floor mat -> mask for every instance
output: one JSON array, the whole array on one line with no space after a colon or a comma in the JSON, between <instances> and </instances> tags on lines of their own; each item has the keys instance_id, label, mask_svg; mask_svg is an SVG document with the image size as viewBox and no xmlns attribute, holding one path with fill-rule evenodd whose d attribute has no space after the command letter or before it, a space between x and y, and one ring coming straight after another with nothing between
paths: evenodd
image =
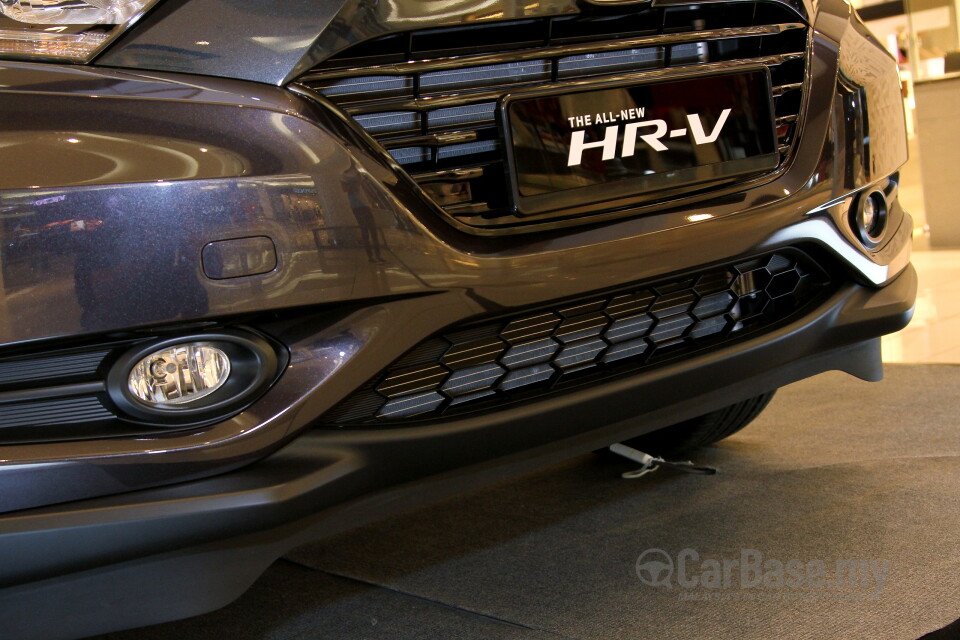
<instances>
[{"instance_id":1,"label":"floor mat","mask_svg":"<svg viewBox=\"0 0 960 640\"><path fill-rule=\"evenodd\" d=\"M556 640L557 636L458 609L444 604L312 570L281 559L242 597L224 609L198 617L99 637L103 639L152 640L320 640L347 640L369 638L408 640L459 638L483 638L493 640Z\"/></svg>"}]
</instances>

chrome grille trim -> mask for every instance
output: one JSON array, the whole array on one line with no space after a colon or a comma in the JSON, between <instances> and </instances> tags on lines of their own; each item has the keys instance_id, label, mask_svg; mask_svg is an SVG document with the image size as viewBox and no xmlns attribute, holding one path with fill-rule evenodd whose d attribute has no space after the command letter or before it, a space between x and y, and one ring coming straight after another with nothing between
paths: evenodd
<instances>
[{"instance_id":1,"label":"chrome grille trim","mask_svg":"<svg viewBox=\"0 0 960 640\"><path fill-rule=\"evenodd\" d=\"M777 97L783 95L791 91L801 90L803 86L803 83L791 83L772 87L772 93L774 97Z\"/></svg>"},{"instance_id":2,"label":"chrome grille trim","mask_svg":"<svg viewBox=\"0 0 960 640\"><path fill-rule=\"evenodd\" d=\"M409 138L402 138L395 140L387 140L383 141L383 145L386 149L390 149L413 145L420 146L433 146L438 147L476 141L478 136L477 131L453 131L450 132L431 134Z\"/></svg>"},{"instance_id":3,"label":"chrome grille trim","mask_svg":"<svg viewBox=\"0 0 960 640\"><path fill-rule=\"evenodd\" d=\"M483 168L463 168L432 172L427 172L411 175L417 182L422 184L434 182L455 181L462 181L474 179L482 176Z\"/></svg>"},{"instance_id":4,"label":"chrome grille trim","mask_svg":"<svg viewBox=\"0 0 960 640\"><path fill-rule=\"evenodd\" d=\"M775 66L803 58L803 54L785 54L742 59L734 62L702 63L694 65L672 67L624 74L596 76L560 82L545 83L520 83L509 86L509 90L501 89L478 91L429 94L418 98L339 105L347 114L354 115L387 112L428 112L434 109L465 106L493 102L512 90L535 87L544 91L559 90L595 85L600 80L611 83L665 77L671 77L688 73L728 70L761 66ZM802 88L803 83L791 83L773 87L773 94L777 96Z\"/></svg>"},{"instance_id":5,"label":"chrome grille trim","mask_svg":"<svg viewBox=\"0 0 960 640\"><path fill-rule=\"evenodd\" d=\"M399 76L465 67L534 60L545 58L566 57L584 54L706 41L779 34L789 30L807 28L803 23L794 22L769 25L697 31L684 33L655 35L594 43L572 44L498 53L467 56L455 56L431 60L408 61L404 63L319 71L306 74L299 79L300 83L310 84L333 79L363 76Z\"/></svg>"}]
</instances>

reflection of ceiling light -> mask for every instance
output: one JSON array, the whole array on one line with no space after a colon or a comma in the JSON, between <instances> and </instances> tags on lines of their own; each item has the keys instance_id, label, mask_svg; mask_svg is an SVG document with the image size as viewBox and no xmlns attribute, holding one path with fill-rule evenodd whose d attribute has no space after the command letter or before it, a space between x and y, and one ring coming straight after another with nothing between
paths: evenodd
<instances>
[{"instance_id":1,"label":"reflection of ceiling light","mask_svg":"<svg viewBox=\"0 0 960 640\"><path fill-rule=\"evenodd\" d=\"M68 138L65 140L69 143L76 144L80 142L80 140L76 138Z\"/></svg>"},{"instance_id":2,"label":"reflection of ceiling light","mask_svg":"<svg viewBox=\"0 0 960 640\"><path fill-rule=\"evenodd\" d=\"M387 0L386 4L389 8L388 22L410 22L417 23L426 21L432 23L445 19L454 18L458 20L463 20L464 7L468 8L473 14L466 17L467 22L490 17L477 18L477 14L486 9L500 6L500 0L429 0L429 2L402 3L397 0ZM415 13L403 13L411 10L412 7Z\"/></svg>"},{"instance_id":3,"label":"reflection of ceiling light","mask_svg":"<svg viewBox=\"0 0 960 640\"><path fill-rule=\"evenodd\" d=\"M196 41L195 44L198 45L203 46L207 46L211 43L208 41L203 40L199 41Z\"/></svg>"},{"instance_id":4,"label":"reflection of ceiling light","mask_svg":"<svg viewBox=\"0 0 960 640\"><path fill-rule=\"evenodd\" d=\"M713 218L714 217L712 214L708 214L704 213L705 214L695 214L687 216L687 220L691 222L697 222Z\"/></svg>"},{"instance_id":5,"label":"reflection of ceiling light","mask_svg":"<svg viewBox=\"0 0 960 640\"><path fill-rule=\"evenodd\" d=\"M199 149L200 151L205 153L208 152L208 148L204 147L200 147Z\"/></svg>"},{"instance_id":6,"label":"reflection of ceiling light","mask_svg":"<svg viewBox=\"0 0 960 640\"><path fill-rule=\"evenodd\" d=\"M310 46L313 42L313 38L304 38L297 36L262 36L249 38L265 48L275 52L295 51Z\"/></svg>"}]
</instances>

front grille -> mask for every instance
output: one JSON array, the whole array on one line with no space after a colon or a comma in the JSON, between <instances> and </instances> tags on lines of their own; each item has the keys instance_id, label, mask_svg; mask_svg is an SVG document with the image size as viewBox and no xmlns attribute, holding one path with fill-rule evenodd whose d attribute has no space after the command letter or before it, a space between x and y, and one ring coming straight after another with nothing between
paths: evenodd
<instances>
[{"instance_id":1,"label":"front grille","mask_svg":"<svg viewBox=\"0 0 960 640\"><path fill-rule=\"evenodd\" d=\"M454 218L472 226L501 227L522 222L511 210L502 135L497 122L497 101L509 92L551 84L562 90L567 83L595 78L638 77L653 70L719 68L762 64L771 69L777 131L782 165L792 149L799 116L805 72L807 30L799 16L783 4L770 2L715 2L697 5L650 8L597 15L573 15L452 27L392 34L358 44L335 55L299 79L298 84L327 97L363 127L418 182L428 196Z\"/></svg>"},{"instance_id":2,"label":"front grille","mask_svg":"<svg viewBox=\"0 0 960 640\"><path fill-rule=\"evenodd\" d=\"M540 397L552 392L644 369L741 338L786 319L817 297L830 283L824 271L806 254L791 249L743 261L584 299L563 302L450 330L415 347L322 419L327 426L373 426L441 416L467 410L496 409L509 402Z\"/></svg>"}]
</instances>

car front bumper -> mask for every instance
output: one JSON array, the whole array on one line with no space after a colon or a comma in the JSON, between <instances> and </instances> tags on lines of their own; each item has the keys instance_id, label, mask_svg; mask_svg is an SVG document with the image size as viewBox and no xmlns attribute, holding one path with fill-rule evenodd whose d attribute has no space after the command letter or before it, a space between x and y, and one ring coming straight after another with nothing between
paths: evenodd
<instances>
[{"instance_id":1,"label":"car front bumper","mask_svg":"<svg viewBox=\"0 0 960 640\"><path fill-rule=\"evenodd\" d=\"M879 290L855 284L845 285L807 315L768 334L644 374L483 417L466 417L443 425L335 434L318 430L308 432L268 458L237 471L198 481L7 514L0 518L0 553L5 559L0 600L7 632L18 638L68 638L195 615L225 605L245 590L269 564L292 547L410 508L584 452L709 411L826 370L839 369L869 380L880 378L879 336L908 323L917 286L916 272L910 266L889 285ZM35 616L52 602L58 602L56 616ZM636 418L638 405L645 411L642 423Z\"/></svg>"},{"instance_id":2,"label":"car front bumper","mask_svg":"<svg viewBox=\"0 0 960 640\"><path fill-rule=\"evenodd\" d=\"M0 307L0 358L22 358L64 345L196 332L226 325L251 326L283 344L290 358L281 376L251 407L214 424L128 436L43 440L0 444L0 611L6 630L19 638L67 638L181 617L219 607L240 593L271 561L298 543L408 506L662 427L833 368L873 381L880 378L879 336L901 329L910 318L917 280L909 262L913 223L896 202L897 170L906 157L896 64L868 36L843 2L823 2L813 26L802 131L788 165L768 181L741 193L672 204L652 213L542 232L493 237L453 226L370 138L327 103L269 84L148 70L127 40L102 62L127 69L6 63L0 69L0 118L17 125L0 135L2 236L3 301ZM418 343L455 324L682 273L787 248L811 249L825 258L832 284L828 295L765 332L625 377L492 412L382 429L325 429L321 417ZM875 187L890 194L889 231L880 247L859 244L848 220L859 195ZM368 253L349 199L335 178L359 165L377 184L368 204L373 211L380 255ZM202 258L210 244L267 238L274 254L228 278ZM145 26L147 36L171 23ZM170 68L214 75L218 70Z\"/></svg>"}]
</instances>

